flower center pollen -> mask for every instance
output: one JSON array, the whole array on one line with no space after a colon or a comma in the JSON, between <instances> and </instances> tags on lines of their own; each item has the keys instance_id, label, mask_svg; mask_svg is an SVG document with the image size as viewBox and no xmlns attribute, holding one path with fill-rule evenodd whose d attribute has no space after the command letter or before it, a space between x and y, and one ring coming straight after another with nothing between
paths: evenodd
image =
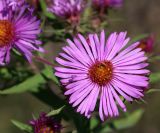
<instances>
[{"instance_id":1,"label":"flower center pollen","mask_svg":"<svg viewBox=\"0 0 160 133\"><path fill-rule=\"evenodd\" d=\"M7 20L0 20L0 47L2 47L6 46L11 43L14 37L14 29L12 23Z\"/></svg>"},{"instance_id":2,"label":"flower center pollen","mask_svg":"<svg viewBox=\"0 0 160 133\"><path fill-rule=\"evenodd\" d=\"M146 45L148 45L144 42L141 42L138 46L138 48L142 48L140 49L145 50L146 49Z\"/></svg>"},{"instance_id":3,"label":"flower center pollen","mask_svg":"<svg viewBox=\"0 0 160 133\"><path fill-rule=\"evenodd\" d=\"M55 133L53 129L50 127L45 127L41 128L38 132L39 133Z\"/></svg>"},{"instance_id":4,"label":"flower center pollen","mask_svg":"<svg viewBox=\"0 0 160 133\"><path fill-rule=\"evenodd\" d=\"M92 66L91 67L89 70L89 76L93 82L97 83L98 84L101 86L105 85L112 79L113 71L113 67L111 62L107 61L102 61L104 62L98 62Z\"/></svg>"}]
</instances>

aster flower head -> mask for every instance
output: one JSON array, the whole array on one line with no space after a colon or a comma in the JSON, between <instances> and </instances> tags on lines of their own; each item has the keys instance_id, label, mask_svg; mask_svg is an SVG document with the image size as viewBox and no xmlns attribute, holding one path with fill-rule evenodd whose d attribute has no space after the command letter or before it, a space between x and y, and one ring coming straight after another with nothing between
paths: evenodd
<instances>
[{"instance_id":1,"label":"aster flower head","mask_svg":"<svg viewBox=\"0 0 160 133\"><path fill-rule=\"evenodd\" d=\"M84 7L83 5L83 1L81 0L52 0L53 3L52 3L51 7L48 8L48 12L49 11L62 18L65 19L70 23L78 23L80 18L80 15Z\"/></svg>"},{"instance_id":2,"label":"aster flower head","mask_svg":"<svg viewBox=\"0 0 160 133\"><path fill-rule=\"evenodd\" d=\"M56 60L61 66L55 68L56 71L55 74L58 78L59 77L62 84L65 88L65 95L69 95L69 102L73 107L77 107L77 111L89 118L94 110L98 99L100 100L99 107L99 113L101 120L105 120L105 118L111 117L115 117L119 115L118 106L124 111L126 111L126 107L122 99L122 97L128 101L132 101L135 99L139 99L143 97L143 92L148 86L148 77L146 76L150 71L144 68L149 64L145 62L147 58L141 48L137 48L139 41L127 47L130 38L126 38L126 32L113 33L106 39L104 30L102 31L99 38L97 34L89 34L88 39L86 39L80 34L76 37L72 41L68 39L67 41L69 45L62 48L64 52L60 53L60 57L57 57Z\"/></svg>"},{"instance_id":3,"label":"aster flower head","mask_svg":"<svg viewBox=\"0 0 160 133\"><path fill-rule=\"evenodd\" d=\"M93 5L99 9L103 8L114 7L121 7L123 3L123 0L91 0L93 1Z\"/></svg>"},{"instance_id":4,"label":"aster flower head","mask_svg":"<svg viewBox=\"0 0 160 133\"><path fill-rule=\"evenodd\" d=\"M151 53L153 51L153 47L155 42L155 38L153 34L149 35L151 36L146 37L146 38L141 40L138 46L138 47L142 48L142 50L148 53Z\"/></svg>"},{"instance_id":5,"label":"aster flower head","mask_svg":"<svg viewBox=\"0 0 160 133\"><path fill-rule=\"evenodd\" d=\"M4 65L8 63L10 60L10 52L12 49L16 49L18 51L23 55L24 55L26 59L31 63L32 51L38 51L43 52L43 49L39 46L41 43L41 41L37 40L37 37L41 31L40 26L40 21L31 13L33 12L29 10L28 5L27 6L25 5L20 8L15 10L15 11L10 8L8 8L9 6L7 2L8 1L2 0L0 3L1 4L3 4L0 7L0 65Z\"/></svg>"},{"instance_id":6,"label":"aster flower head","mask_svg":"<svg viewBox=\"0 0 160 133\"><path fill-rule=\"evenodd\" d=\"M34 130L34 133L59 133L61 129L61 127L60 123L56 122L53 117L50 117L45 114L47 113L41 113L41 114L37 120L31 120L30 123L32 126Z\"/></svg>"}]
</instances>

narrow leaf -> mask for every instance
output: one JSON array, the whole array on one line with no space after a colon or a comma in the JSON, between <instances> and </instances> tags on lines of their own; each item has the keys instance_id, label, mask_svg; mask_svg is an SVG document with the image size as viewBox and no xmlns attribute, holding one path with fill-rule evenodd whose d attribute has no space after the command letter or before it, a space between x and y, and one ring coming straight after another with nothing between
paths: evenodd
<instances>
[{"instance_id":1,"label":"narrow leaf","mask_svg":"<svg viewBox=\"0 0 160 133\"><path fill-rule=\"evenodd\" d=\"M143 113L144 113L144 110L142 109L140 109L135 111L131 114L127 116L129 117L115 121L114 124L116 128L116 129L120 130L121 129L129 128L135 125L136 125L136 124L140 119L141 118Z\"/></svg>"},{"instance_id":2,"label":"narrow leaf","mask_svg":"<svg viewBox=\"0 0 160 133\"><path fill-rule=\"evenodd\" d=\"M48 116L53 116L58 114L63 110L65 106L62 106L62 107L56 110L53 110L46 115Z\"/></svg>"},{"instance_id":3,"label":"narrow leaf","mask_svg":"<svg viewBox=\"0 0 160 133\"><path fill-rule=\"evenodd\" d=\"M160 73L152 73L150 76L150 83L155 83L160 81Z\"/></svg>"},{"instance_id":4,"label":"narrow leaf","mask_svg":"<svg viewBox=\"0 0 160 133\"><path fill-rule=\"evenodd\" d=\"M55 16L51 13L47 11L47 6L45 0L40 0L40 4L43 12L45 16L51 19L55 19Z\"/></svg>"},{"instance_id":5,"label":"narrow leaf","mask_svg":"<svg viewBox=\"0 0 160 133\"><path fill-rule=\"evenodd\" d=\"M137 110L130 114L125 118L120 119L113 121L113 123L115 130L120 130L128 128L135 126L142 116L144 112L144 110L142 109L138 109L140 110ZM108 122L102 130L101 133L105 133L113 131L113 128L109 127L108 124Z\"/></svg>"},{"instance_id":6,"label":"narrow leaf","mask_svg":"<svg viewBox=\"0 0 160 133\"><path fill-rule=\"evenodd\" d=\"M58 85L60 85L60 84L57 78L54 74L54 70L50 67L47 66L45 70L45 72L42 72L47 78L53 81Z\"/></svg>"},{"instance_id":7,"label":"narrow leaf","mask_svg":"<svg viewBox=\"0 0 160 133\"><path fill-rule=\"evenodd\" d=\"M149 93L160 92L160 89L150 89L146 92Z\"/></svg>"},{"instance_id":8,"label":"narrow leaf","mask_svg":"<svg viewBox=\"0 0 160 133\"><path fill-rule=\"evenodd\" d=\"M99 123L97 119L95 118L97 117L93 117L92 119L91 117L90 128L90 129L94 129L98 124Z\"/></svg>"},{"instance_id":9,"label":"narrow leaf","mask_svg":"<svg viewBox=\"0 0 160 133\"><path fill-rule=\"evenodd\" d=\"M42 83L43 84L47 83L47 79L53 80L56 84L59 84L58 80L56 78L53 73L52 69L47 68L45 69L39 74L37 74L29 78L23 82L10 88L4 89L5 90L0 90L0 94L6 95L9 94L15 94L22 93L28 91L33 92L37 92L39 91L39 87Z\"/></svg>"},{"instance_id":10,"label":"narrow leaf","mask_svg":"<svg viewBox=\"0 0 160 133\"><path fill-rule=\"evenodd\" d=\"M85 10L83 14L83 17L82 18L84 22L87 22L90 16L92 9L89 5Z\"/></svg>"},{"instance_id":11,"label":"narrow leaf","mask_svg":"<svg viewBox=\"0 0 160 133\"><path fill-rule=\"evenodd\" d=\"M129 44L131 44L135 42L139 41L149 36L148 34L143 34L139 35L135 37L131 40Z\"/></svg>"},{"instance_id":12,"label":"narrow leaf","mask_svg":"<svg viewBox=\"0 0 160 133\"><path fill-rule=\"evenodd\" d=\"M11 121L13 124L14 125L21 130L26 132L29 133L33 133L32 127L29 125L23 123L16 120L11 120Z\"/></svg>"}]
</instances>

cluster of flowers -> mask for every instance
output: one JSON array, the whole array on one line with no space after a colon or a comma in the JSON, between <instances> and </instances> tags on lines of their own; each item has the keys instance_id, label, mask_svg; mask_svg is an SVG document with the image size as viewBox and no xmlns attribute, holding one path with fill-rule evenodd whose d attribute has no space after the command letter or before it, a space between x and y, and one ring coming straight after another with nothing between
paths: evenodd
<instances>
[{"instance_id":1,"label":"cluster of flowers","mask_svg":"<svg viewBox=\"0 0 160 133\"><path fill-rule=\"evenodd\" d=\"M152 48L153 40L152 38L147 39L140 42L136 42L128 46L130 39L126 37L127 32L114 33L110 34L108 38L105 37L105 31L102 31L99 38L97 34L89 34L87 38L80 34L73 38L73 40L67 39L68 45L62 48L64 52L60 53L60 56L55 59L61 65L55 68L55 75L60 78L60 81L65 89L65 95L69 96L69 102L73 107L77 107L77 111L89 118L90 118L92 113L95 109L97 102L99 98L99 114L102 121L109 117L115 117L119 115L118 105L124 111L126 111L126 107L123 100L124 99L130 102L135 99L139 99L143 97L145 91L148 87L148 77L149 71L145 68L149 65L146 62L147 58L143 50L150 52ZM14 49L18 50L31 63L32 52L37 51L44 52L44 49L40 46L41 42L37 38L41 32L40 25L40 21L34 15L34 9L29 6L24 0L0 0L0 65L4 65L10 62L10 51ZM85 6L83 0L53 0L52 4L47 10L62 18L70 22L77 22L80 18L80 14L83 10ZM55 131L55 125L48 128L45 124L54 121L43 114L38 122L37 121L31 122L33 126L40 122L40 129L37 125L35 133L44 132L39 130L51 131L53 126ZM99 8L118 7L122 4L122 0L93 0L94 5Z\"/></svg>"}]
</instances>

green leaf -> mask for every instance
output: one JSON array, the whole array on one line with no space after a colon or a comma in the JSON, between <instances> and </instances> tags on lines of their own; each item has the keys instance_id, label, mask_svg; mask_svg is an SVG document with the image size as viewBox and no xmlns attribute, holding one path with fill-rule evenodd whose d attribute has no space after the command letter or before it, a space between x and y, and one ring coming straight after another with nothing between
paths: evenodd
<instances>
[{"instance_id":1,"label":"green leaf","mask_svg":"<svg viewBox=\"0 0 160 133\"><path fill-rule=\"evenodd\" d=\"M116 130L120 130L132 127L136 125L137 123L141 118L144 112L144 110L142 109L138 109L140 110L137 110L132 113L126 116L128 117L120 119L113 121L112 125L113 124L114 125L114 129ZM101 133L105 133L113 131L113 128L109 127L107 122L107 126L106 124L105 128L102 129Z\"/></svg>"},{"instance_id":2,"label":"green leaf","mask_svg":"<svg viewBox=\"0 0 160 133\"><path fill-rule=\"evenodd\" d=\"M49 87L50 86L45 86L45 89L39 89L39 91L37 92L31 92L32 96L33 95L38 99L48 105L54 108L55 109L57 109L61 107L65 104L65 101L60 97L54 93L53 92Z\"/></svg>"},{"instance_id":3,"label":"green leaf","mask_svg":"<svg viewBox=\"0 0 160 133\"><path fill-rule=\"evenodd\" d=\"M13 48L12 50L16 55L21 56L23 55L20 53L20 52Z\"/></svg>"},{"instance_id":4,"label":"green leaf","mask_svg":"<svg viewBox=\"0 0 160 133\"><path fill-rule=\"evenodd\" d=\"M62 107L56 110L53 110L46 115L48 116L53 116L58 114L63 110L65 106L62 106Z\"/></svg>"},{"instance_id":5,"label":"green leaf","mask_svg":"<svg viewBox=\"0 0 160 133\"><path fill-rule=\"evenodd\" d=\"M5 89L1 91L0 90L0 94L6 95L9 94L15 94L22 93L28 91L38 91L38 89L39 85L44 83L46 82L44 78L43 78L41 74L38 74L34 76L30 78L29 78L23 82L10 88Z\"/></svg>"},{"instance_id":6,"label":"green leaf","mask_svg":"<svg viewBox=\"0 0 160 133\"><path fill-rule=\"evenodd\" d=\"M152 62L159 61L160 60L160 56L159 55L157 56L153 56L148 59L148 62Z\"/></svg>"},{"instance_id":7,"label":"green leaf","mask_svg":"<svg viewBox=\"0 0 160 133\"><path fill-rule=\"evenodd\" d=\"M137 122L141 119L142 115L144 112L144 110L142 109L140 109L135 111L131 114L127 116L129 117L119 120L115 121L114 124L116 128L116 129L121 130L119 129L129 128L135 125L136 125Z\"/></svg>"},{"instance_id":8,"label":"green leaf","mask_svg":"<svg viewBox=\"0 0 160 133\"><path fill-rule=\"evenodd\" d=\"M83 22L88 22L88 20L89 20L92 9L89 5L85 10L83 14L83 19L82 17Z\"/></svg>"},{"instance_id":9,"label":"green leaf","mask_svg":"<svg viewBox=\"0 0 160 133\"><path fill-rule=\"evenodd\" d=\"M26 132L29 133L33 133L33 130L31 126L23 123L16 120L11 120L11 121L13 124L14 125L21 130Z\"/></svg>"},{"instance_id":10,"label":"green leaf","mask_svg":"<svg viewBox=\"0 0 160 133\"><path fill-rule=\"evenodd\" d=\"M40 0L40 4L43 12L45 16L51 19L55 19L55 16L51 13L47 11L47 6L45 0Z\"/></svg>"},{"instance_id":11,"label":"green leaf","mask_svg":"<svg viewBox=\"0 0 160 133\"><path fill-rule=\"evenodd\" d=\"M133 38L129 43L130 44L134 43L135 42L139 41L149 36L148 34L143 34L139 35Z\"/></svg>"},{"instance_id":12,"label":"green leaf","mask_svg":"<svg viewBox=\"0 0 160 133\"><path fill-rule=\"evenodd\" d=\"M45 70L45 72L42 72L44 75L45 76L49 79L53 81L58 85L60 85L59 81L55 75L54 76L54 72L53 68L52 68L48 66L47 66Z\"/></svg>"},{"instance_id":13,"label":"green leaf","mask_svg":"<svg viewBox=\"0 0 160 133\"><path fill-rule=\"evenodd\" d=\"M47 68L45 69L39 74L37 74L29 78L23 82L10 88L2 90L0 90L0 94L6 95L9 94L15 94L22 93L27 91L34 92L38 92L39 90L39 86L43 84L47 83L47 79L52 80L57 84L59 84L58 80L56 78L53 73L53 70L51 68Z\"/></svg>"},{"instance_id":14,"label":"green leaf","mask_svg":"<svg viewBox=\"0 0 160 133\"><path fill-rule=\"evenodd\" d=\"M160 89L150 89L146 92L149 93L160 92Z\"/></svg>"},{"instance_id":15,"label":"green leaf","mask_svg":"<svg viewBox=\"0 0 160 133\"><path fill-rule=\"evenodd\" d=\"M160 81L160 73L152 73L150 76L150 83L155 83Z\"/></svg>"},{"instance_id":16,"label":"green leaf","mask_svg":"<svg viewBox=\"0 0 160 133\"><path fill-rule=\"evenodd\" d=\"M9 72L7 68L1 68L0 70L0 74L1 74L0 78L5 78L3 79L8 78L6 79L12 78L12 76L10 72Z\"/></svg>"},{"instance_id":17,"label":"green leaf","mask_svg":"<svg viewBox=\"0 0 160 133\"><path fill-rule=\"evenodd\" d=\"M98 124L99 123L97 119L95 118L97 117L93 117L92 119L91 117L90 128L90 129L94 129Z\"/></svg>"}]
</instances>

